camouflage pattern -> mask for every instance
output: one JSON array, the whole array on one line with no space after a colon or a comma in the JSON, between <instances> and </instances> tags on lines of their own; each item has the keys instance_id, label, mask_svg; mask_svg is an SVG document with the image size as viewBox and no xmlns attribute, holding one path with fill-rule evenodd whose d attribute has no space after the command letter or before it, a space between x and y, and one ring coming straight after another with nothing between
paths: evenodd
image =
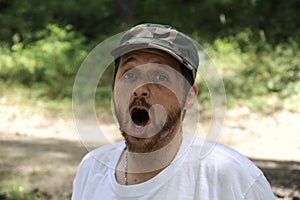
<instances>
[{"instance_id":1,"label":"camouflage pattern","mask_svg":"<svg viewBox=\"0 0 300 200\"><path fill-rule=\"evenodd\" d=\"M142 24L136 26L125 32L122 38L118 47L111 52L115 59L121 56L126 53L130 52L134 50L148 48L153 48L162 50L168 53L174 57L182 63L188 68L193 71L194 77L195 77L199 63L198 51L192 39L186 35L178 31L174 28L168 25L152 24Z\"/></svg>"}]
</instances>

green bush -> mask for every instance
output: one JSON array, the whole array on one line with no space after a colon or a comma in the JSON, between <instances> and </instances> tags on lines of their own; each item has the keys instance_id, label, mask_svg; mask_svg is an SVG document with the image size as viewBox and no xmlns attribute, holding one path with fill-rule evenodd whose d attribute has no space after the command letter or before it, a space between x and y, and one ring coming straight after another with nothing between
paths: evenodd
<instances>
[{"instance_id":1,"label":"green bush","mask_svg":"<svg viewBox=\"0 0 300 200\"><path fill-rule=\"evenodd\" d=\"M258 42L253 42L253 37L254 33L247 29L246 30L234 36L216 39L213 45L206 45L206 50L208 51L223 77L227 95L230 102L233 99L241 99L246 100L254 98L253 102L257 102L256 105L264 103L256 98L260 97L264 97L276 95L279 99L283 100L299 93L298 87L300 80L300 52L299 43L292 39L289 39L286 43L281 43L273 47L266 42L261 38Z\"/></svg>"},{"instance_id":2,"label":"green bush","mask_svg":"<svg viewBox=\"0 0 300 200\"><path fill-rule=\"evenodd\" d=\"M55 98L60 98L71 95L73 82L78 69L81 63L87 54L86 48L83 44L85 38L77 36L70 25L62 28L52 24L35 34L42 38L25 46L20 40L18 34L14 35L13 39L14 43L10 49L6 46L1 46L0 49L2 59L0 61L0 78L7 82L17 82L32 87L45 87L44 95Z\"/></svg>"},{"instance_id":3,"label":"green bush","mask_svg":"<svg viewBox=\"0 0 300 200\"><path fill-rule=\"evenodd\" d=\"M110 87L98 87L95 96L95 101L96 107L109 108L110 108L111 104L111 101L112 91Z\"/></svg>"}]
</instances>

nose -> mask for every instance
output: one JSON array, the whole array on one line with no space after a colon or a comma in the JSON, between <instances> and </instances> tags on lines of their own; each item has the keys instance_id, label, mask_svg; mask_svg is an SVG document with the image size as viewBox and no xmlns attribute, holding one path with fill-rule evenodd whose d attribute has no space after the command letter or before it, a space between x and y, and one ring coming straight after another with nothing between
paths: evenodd
<instances>
[{"instance_id":1,"label":"nose","mask_svg":"<svg viewBox=\"0 0 300 200\"><path fill-rule=\"evenodd\" d=\"M149 89L149 87L147 85L143 85L145 86L142 86L138 88L134 91L134 97L143 98L141 97L145 98L149 97L149 92L150 94Z\"/></svg>"}]
</instances>

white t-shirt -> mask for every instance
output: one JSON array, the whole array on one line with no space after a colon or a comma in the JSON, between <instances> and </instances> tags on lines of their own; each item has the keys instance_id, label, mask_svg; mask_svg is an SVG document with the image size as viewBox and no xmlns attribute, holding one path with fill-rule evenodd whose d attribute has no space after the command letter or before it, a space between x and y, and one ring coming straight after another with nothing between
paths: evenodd
<instances>
[{"instance_id":1,"label":"white t-shirt","mask_svg":"<svg viewBox=\"0 0 300 200\"><path fill-rule=\"evenodd\" d=\"M244 199L251 200L273 200L274 196L268 182L261 171L248 159L237 152L223 145L206 142L200 139L194 139L184 136L182 144L175 158L170 165L153 178L145 182L138 184L125 186L118 184L115 178L115 167L125 146L124 142L107 145L94 150L87 154L83 159L78 169L77 174L73 183L73 191L72 200L97 200L101 199L110 200L118 199L123 200L144 199L183 200L240 200Z\"/></svg>"}]
</instances>

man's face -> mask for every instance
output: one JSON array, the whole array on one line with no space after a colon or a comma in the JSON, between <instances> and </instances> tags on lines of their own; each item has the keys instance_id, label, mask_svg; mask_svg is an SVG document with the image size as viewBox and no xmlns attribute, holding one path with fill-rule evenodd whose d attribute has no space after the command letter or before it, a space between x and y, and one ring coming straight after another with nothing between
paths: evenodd
<instances>
[{"instance_id":1,"label":"man's face","mask_svg":"<svg viewBox=\"0 0 300 200\"><path fill-rule=\"evenodd\" d=\"M151 49L139 50L123 55L120 59L119 67L115 77L114 92L113 91L115 112L121 130L129 149L136 152L148 152L156 150L169 143L179 130L181 126L182 112L184 101L184 78L180 72L180 63L172 57L160 51Z\"/></svg>"}]
</instances>

